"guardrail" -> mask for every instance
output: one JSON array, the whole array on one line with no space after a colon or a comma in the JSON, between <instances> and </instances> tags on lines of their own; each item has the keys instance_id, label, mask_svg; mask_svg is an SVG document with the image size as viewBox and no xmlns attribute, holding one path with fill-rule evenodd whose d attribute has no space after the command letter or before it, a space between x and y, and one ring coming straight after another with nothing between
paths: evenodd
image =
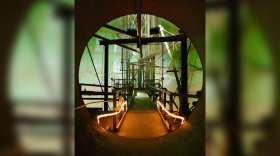
<instances>
[{"instance_id":1,"label":"guardrail","mask_svg":"<svg viewBox=\"0 0 280 156\"><path fill-rule=\"evenodd\" d=\"M84 90L85 91L80 91L81 95L113 95L113 99L111 100L102 101L92 102L75 108L75 110L79 109L91 104L101 103L108 102L113 102L113 109L114 113L111 113L100 115L97 116L98 123L101 124L100 123L99 119L105 117L114 115L113 120L113 132L116 132L120 130L123 120L126 115L126 110L129 105L130 101L132 97L133 92L133 88L128 86L126 88L118 90L113 89L112 92L107 92L109 93L103 92L88 91ZM90 86L103 87L105 87L101 85L81 84L80 85L81 90L82 90L82 85ZM94 100L99 99L106 99L104 98L82 98L85 99L90 99ZM119 99L119 103L117 108L117 106L117 99ZM119 119L118 122L117 124L117 119Z\"/></svg>"},{"instance_id":2,"label":"guardrail","mask_svg":"<svg viewBox=\"0 0 280 156\"><path fill-rule=\"evenodd\" d=\"M182 120L181 125L182 125L185 119L185 118L181 116L175 115L169 112L162 104L159 100L158 100L157 104L160 105L163 110L169 115L175 118L178 118ZM159 107L158 105L157 107Z\"/></svg>"},{"instance_id":3,"label":"guardrail","mask_svg":"<svg viewBox=\"0 0 280 156\"><path fill-rule=\"evenodd\" d=\"M115 110L117 112L105 114L99 115L97 116L98 124L100 124L99 119L105 117L116 115L118 115L122 110L127 103L126 101L124 102L123 103L120 107L121 108L119 108Z\"/></svg>"}]
</instances>

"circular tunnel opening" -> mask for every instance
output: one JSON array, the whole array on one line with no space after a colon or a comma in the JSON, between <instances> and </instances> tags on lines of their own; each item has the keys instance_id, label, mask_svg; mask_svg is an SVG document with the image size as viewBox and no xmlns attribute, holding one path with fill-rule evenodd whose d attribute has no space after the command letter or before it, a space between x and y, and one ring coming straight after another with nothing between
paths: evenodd
<instances>
[{"instance_id":1,"label":"circular tunnel opening","mask_svg":"<svg viewBox=\"0 0 280 156\"><path fill-rule=\"evenodd\" d=\"M85 105L79 107L75 109L81 108L85 106L90 113L92 122L96 122L102 127L110 132L123 137L133 139L147 139L159 137L168 134L187 122L189 116L195 108L198 99L203 85L203 71L201 61L196 49L187 35L182 32L178 27L167 20L150 14L142 14L140 22L136 14L131 14L114 19L99 29L88 42L82 55L79 68L79 78L80 92ZM139 30L141 29L141 46L139 46ZM137 23L141 23L140 29Z\"/></svg>"}]
</instances>

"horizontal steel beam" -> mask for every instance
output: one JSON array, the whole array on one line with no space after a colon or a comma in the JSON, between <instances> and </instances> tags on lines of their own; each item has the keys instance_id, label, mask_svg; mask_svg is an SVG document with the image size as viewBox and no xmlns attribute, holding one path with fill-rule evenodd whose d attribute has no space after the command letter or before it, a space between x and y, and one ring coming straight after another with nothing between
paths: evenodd
<instances>
[{"instance_id":1,"label":"horizontal steel beam","mask_svg":"<svg viewBox=\"0 0 280 156\"><path fill-rule=\"evenodd\" d=\"M162 51L164 51L168 50L168 49L166 46L164 49L158 50L158 51L153 53L148 56L144 57L146 58L139 59L138 63L142 63L142 62L151 58L157 55L162 53ZM169 50L170 48L179 44L181 43L179 42L175 42L177 43L173 43L169 45L169 46Z\"/></svg>"},{"instance_id":2,"label":"horizontal steel beam","mask_svg":"<svg viewBox=\"0 0 280 156\"><path fill-rule=\"evenodd\" d=\"M101 36L94 34L93 36L100 39L104 40L106 43L107 44L112 43L110 44L115 44L124 48L134 51L139 53L140 52L132 48L128 47L124 45L119 44L121 43L117 43L113 40L110 40Z\"/></svg>"},{"instance_id":3,"label":"horizontal steel beam","mask_svg":"<svg viewBox=\"0 0 280 156\"><path fill-rule=\"evenodd\" d=\"M142 38L141 40L141 44L143 45L155 42L173 42L177 41L186 40L187 37L185 36L179 35L175 35L177 36L163 37L146 38ZM135 38L131 39L121 39L109 40L111 41L110 43L104 40L105 41L100 41L100 45L109 44L123 44L134 43L134 44L139 42L139 40ZM115 43L112 43L113 42Z\"/></svg>"},{"instance_id":4,"label":"horizontal steel beam","mask_svg":"<svg viewBox=\"0 0 280 156\"><path fill-rule=\"evenodd\" d=\"M83 100L104 100L106 98L86 98L82 97ZM108 98L108 100L114 100L112 98Z\"/></svg>"},{"instance_id":5,"label":"horizontal steel beam","mask_svg":"<svg viewBox=\"0 0 280 156\"><path fill-rule=\"evenodd\" d=\"M138 38L138 36L123 30L117 28L106 24L102 27L105 27L112 30L125 34L130 36Z\"/></svg>"},{"instance_id":6,"label":"horizontal steel beam","mask_svg":"<svg viewBox=\"0 0 280 156\"><path fill-rule=\"evenodd\" d=\"M87 91L81 91L81 93L80 91L81 95L112 95L115 93L109 92L110 93L101 92Z\"/></svg>"},{"instance_id":7,"label":"horizontal steel beam","mask_svg":"<svg viewBox=\"0 0 280 156\"><path fill-rule=\"evenodd\" d=\"M106 86L102 85L88 84L81 83L78 85L87 86L91 86L100 87L104 87ZM111 87L113 86L109 86L107 87Z\"/></svg>"}]
</instances>

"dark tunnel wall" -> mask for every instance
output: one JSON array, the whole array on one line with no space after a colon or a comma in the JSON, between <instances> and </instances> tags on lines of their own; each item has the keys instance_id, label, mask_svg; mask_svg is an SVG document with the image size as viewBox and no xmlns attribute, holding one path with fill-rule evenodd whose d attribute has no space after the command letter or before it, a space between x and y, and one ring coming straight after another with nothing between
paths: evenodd
<instances>
[{"instance_id":1,"label":"dark tunnel wall","mask_svg":"<svg viewBox=\"0 0 280 156\"><path fill-rule=\"evenodd\" d=\"M199 100L196 108L193 112L188 122L170 134L157 138L145 140L135 140L123 138L108 132L102 128L95 122L91 123L90 115L85 108L75 111L75 155L125 155L198 155L204 155L205 151L204 142L205 86L203 86L202 92L202 96ZM134 1L130 0L117 1L111 0L94 1L84 0L76 1L75 8L75 95L75 107L79 106L83 104L78 88L78 80L79 66L82 54L87 43L94 33L107 22L124 15L136 13L135 8ZM199 0L142 0L142 13L155 15L168 20L183 30L193 42L200 57L203 67L205 67L205 1Z\"/></svg>"}]
</instances>

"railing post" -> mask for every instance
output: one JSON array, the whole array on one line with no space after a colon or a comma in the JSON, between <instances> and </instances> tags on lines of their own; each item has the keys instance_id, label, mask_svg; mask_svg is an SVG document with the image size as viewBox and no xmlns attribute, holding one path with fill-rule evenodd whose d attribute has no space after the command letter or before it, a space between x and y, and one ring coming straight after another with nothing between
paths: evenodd
<instances>
[{"instance_id":1,"label":"railing post","mask_svg":"<svg viewBox=\"0 0 280 156\"><path fill-rule=\"evenodd\" d=\"M166 109L166 93L164 91L164 95L163 104ZM164 112L164 118L166 118L166 112Z\"/></svg>"},{"instance_id":2,"label":"railing post","mask_svg":"<svg viewBox=\"0 0 280 156\"><path fill-rule=\"evenodd\" d=\"M116 132L116 119L117 115L113 115L113 132ZM115 109L114 107L113 112L116 112L116 108Z\"/></svg>"},{"instance_id":3,"label":"railing post","mask_svg":"<svg viewBox=\"0 0 280 156\"><path fill-rule=\"evenodd\" d=\"M162 102L162 95L161 97L162 93L161 90L160 92L159 90L159 101ZM160 112L163 110L161 109L163 108L159 107Z\"/></svg>"},{"instance_id":4,"label":"railing post","mask_svg":"<svg viewBox=\"0 0 280 156\"><path fill-rule=\"evenodd\" d=\"M114 93L113 96L113 112L115 112L116 108L116 93ZM116 115L114 115L113 118L113 132L116 132Z\"/></svg>"},{"instance_id":5,"label":"railing post","mask_svg":"<svg viewBox=\"0 0 280 156\"><path fill-rule=\"evenodd\" d=\"M174 94L170 93L170 97L169 108L170 113L174 112L173 111L173 95Z\"/></svg>"},{"instance_id":6,"label":"railing post","mask_svg":"<svg viewBox=\"0 0 280 156\"><path fill-rule=\"evenodd\" d=\"M106 101L108 101L108 68L109 62L108 64L109 56L109 48L108 44L103 45L105 46L105 59L104 64L105 62L104 67L104 85L105 89L104 87L105 92L104 99ZM108 111L108 102L104 102L104 110L105 112Z\"/></svg>"},{"instance_id":7,"label":"railing post","mask_svg":"<svg viewBox=\"0 0 280 156\"><path fill-rule=\"evenodd\" d=\"M126 96L126 89L124 92L124 101L127 101L127 96L126 98L127 94ZM124 111L126 111L126 109L127 105L125 106L124 107Z\"/></svg>"},{"instance_id":8,"label":"railing post","mask_svg":"<svg viewBox=\"0 0 280 156\"><path fill-rule=\"evenodd\" d=\"M169 104L169 112L172 113L173 111L173 95L174 94L170 93L169 98L170 99ZM172 123L173 120L172 115L171 117L169 114L169 126L171 132L172 128L171 129L173 122Z\"/></svg>"},{"instance_id":9,"label":"railing post","mask_svg":"<svg viewBox=\"0 0 280 156\"><path fill-rule=\"evenodd\" d=\"M114 92L113 97L113 109L116 108L116 92Z\"/></svg>"}]
</instances>

